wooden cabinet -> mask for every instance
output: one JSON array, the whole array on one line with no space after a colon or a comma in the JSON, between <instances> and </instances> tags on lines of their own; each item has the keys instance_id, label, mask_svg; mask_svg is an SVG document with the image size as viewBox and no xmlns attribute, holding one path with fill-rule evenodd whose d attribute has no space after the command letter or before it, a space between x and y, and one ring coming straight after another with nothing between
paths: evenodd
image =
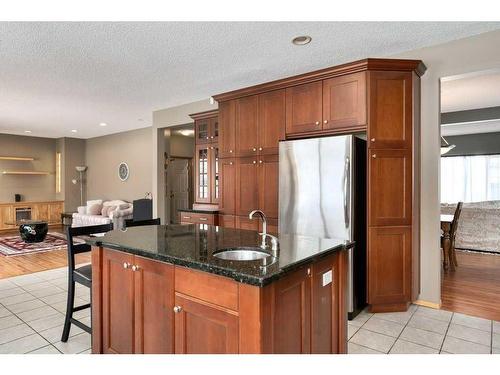
<instances>
[{"instance_id":1,"label":"wooden cabinet","mask_svg":"<svg viewBox=\"0 0 500 375\"><path fill-rule=\"evenodd\" d=\"M278 218L279 173L278 175L279 165L279 155L265 155L259 159L258 167L259 177L258 190L259 188L259 204L258 208L264 212L269 218Z\"/></svg>"},{"instance_id":2,"label":"wooden cabinet","mask_svg":"<svg viewBox=\"0 0 500 375\"><path fill-rule=\"evenodd\" d=\"M287 88L286 93L286 134L292 136L321 133L326 134L340 132L364 130L366 126L366 72L359 72Z\"/></svg>"},{"instance_id":3,"label":"wooden cabinet","mask_svg":"<svg viewBox=\"0 0 500 375\"><path fill-rule=\"evenodd\" d=\"M219 215L219 225L223 227L230 228L236 228L235 218L237 218L233 215Z\"/></svg>"},{"instance_id":4,"label":"wooden cabinet","mask_svg":"<svg viewBox=\"0 0 500 375\"><path fill-rule=\"evenodd\" d=\"M292 87L286 89L286 135L291 134L313 132L322 130L322 82L319 81Z\"/></svg>"},{"instance_id":5,"label":"wooden cabinet","mask_svg":"<svg viewBox=\"0 0 500 375\"><path fill-rule=\"evenodd\" d=\"M15 228L15 226L6 224L6 223L15 221L14 220L14 207L10 205L0 205L0 229L8 229Z\"/></svg>"},{"instance_id":6,"label":"wooden cabinet","mask_svg":"<svg viewBox=\"0 0 500 375\"><path fill-rule=\"evenodd\" d=\"M253 210L257 209L259 206L259 172L258 157L251 157L249 158L239 158L237 163L236 180L236 188L235 192L236 196L236 215L247 215Z\"/></svg>"},{"instance_id":7,"label":"wooden cabinet","mask_svg":"<svg viewBox=\"0 0 500 375\"><path fill-rule=\"evenodd\" d=\"M219 203L219 211L226 215L234 215L236 207L236 159L232 158L227 159L220 159L220 179L221 197Z\"/></svg>"},{"instance_id":8,"label":"wooden cabinet","mask_svg":"<svg viewBox=\"0 0 500 375\"><path fill-rule=\"evenodd\" d=\"M236 117L235 126L236 130L235 134L236 144L236 156L248 156L257 155L259 145L258 128L258 109L259 107L258 96L251 96L247 97L241 98L236 101Z\"/></svg>"},{"instance_id":9,"label":"wooden cabinet","mask_svg":"<svg viewBox=\"0 0 500 375\"><path fill-rule=\"evenodd\" d=\"M285 101L285 90L275 90L258 95L259 105L259 109L258 113L259 117L258 126L258 147L259 155L274 155L279 153L279 141L285 139L285 124L286 120Z\"/></svg>"},{"instance_id":10,"label":"wooden cabinet","mask_svg":"<svg viewBox=\"0 0 500 375\"><path fill-rule=\"evenodd\" d=\"M216 144L205 145L197 145L195 149L195 203L201 203L218 204L220 196L219 163L218 145Z\"/></svg>"},{"instance_id":11,"label":"wooden cabinet","mask_svg":"<svg viewBox=\"0 0 500 375\"><path fill-rule=\"evenodd\" d=\"M201 224L218 225L218 214L210 212L199 212L185 211L179 210L179 220L180 224Z\"/></svg>"},{"instance_id":12,"label":"wooden cabinet","mask_svg":"<svg viewBox=\"0 0 500 375\"><path fill-rule=\"evenodd\" d=\"M323 130L337 130L352 129L366 125L366 72L357 73L333 78L323 81Z\"/></svg>"},{"instance_id":13,"label":"wooden cabinet","mask_svg":"<svg viewBox=\"0 0 500 375\"><path fill-rule=\"evenodd\" d=\"M181 310L175 314L175 354L238 354L238 315L225 309L177 294L175 297L176 308Z\"/></svg>"},{"instance_id":14,"label":"wooden cabinet","mask_svg":"<svg viewBox=\"0 0 500 375\"><path fill-rule=\"evenodd\" d=\"M49 207L48 203L38 203L38 204L32 206L32 217L36 220L48 220L49 218Z\"/></svg>"},{"instance_id":15,"label":"wooden cabinet","mask_svg":"<svg viewBox=\"0 0 500 375\"><path fill-rule=\"evenodd\" d=\"M8 222L14 222L16 219L16 210L23 209L27 210L26 214L31 213L31 219L38 220L47 221L49 225L61 225L61 214L64 208L64 201L47 201L45 202L26 202L4 203L0 203L0 230L6 230L15 228L17 226L5 224Z\"/></svg>"},{"instance_id":16,"label":"wooden cabinet","mask_svg":"<svg viewBox=\"0 0 500 375\"><path fill-rule=\"evenodd\" d=\"M218 143L219 128L218 113L217 109L212 111L208 111L190 115L195 121L194 125L195 133L195 142L197 145L202 144Z\"/></svg>"},{"instance_id":17,"label":"wooden cabinet","mask_svg":"<svg viewBox=\"0 0 500 375\"><path fill-rule=\"evenodd\" d=\"M236 101L234 100L219 103L220 132L219 138L220 152L220 157L223 158L232 157L236 156L235 150L236 148L236 129L235 125L236 117Z\"/></svg>"},{"instance_id":18,"label":"wooden cabinet","mask_svg":"<svg viewBox=\"0 0 500 375\"><path fill-rule=\"evenodd\" d=\"M117 251L107 250L102 253L101 283L102 299L101 305L102 313L101 321L102 333L102 353L110 353L128 354L137 353L173 353L173 266ZM162 336L156 333L162 331Z\"/></svg>"},{"instance_id":19,"label":"wooden cabinet","mask_svg":"<svg viewBox=\"0 0 500 375\"><path fill-rule=\"evenodd\" d=\"M369 172L368 187L369 195L368 199L369 223L370 226L384 226L411 225L412 219L412 165L411 160L412 156L410 151L406 150L376 149L370 149L369 156Z\"/></svg>"},{"instance_id":20,"label":"wooden cabinet","mask_svg":"<svg viewBox=\"0 0 500 375\"><path fill-rule=\"evenodd\" d=\"M60 222L61 220L61 214L63 210L62 204L59 202L49 202L47 208L48 214L47 212L48 221L53 223Z\"/></svg>"},{"instance_id":21,"label":"wooden cabinet","mask_svg":"<svg viewBox=\"0 0 500 375\"><path fill-rule=\"evenodd\" d=\"M413 120L414 103L412 81L412 72L369 71L369 92L370 102L368 136L370 148L412 149L412 135L414 127Z\"/></svg>"},{"instance_id":22,"label":"wooden cabinet","mask_svg":"<svg viewBox=\"0 0 500 375\"><path fill-rule=\"evenodd\" d=\"M412 264L411 233L411 227L407 226L400 227L373 227L369 228L368 268L368 298L370 303L376 307L378 311L404 310L411 301L412 275L411 264Z\"/></svg>"}]
</instances>

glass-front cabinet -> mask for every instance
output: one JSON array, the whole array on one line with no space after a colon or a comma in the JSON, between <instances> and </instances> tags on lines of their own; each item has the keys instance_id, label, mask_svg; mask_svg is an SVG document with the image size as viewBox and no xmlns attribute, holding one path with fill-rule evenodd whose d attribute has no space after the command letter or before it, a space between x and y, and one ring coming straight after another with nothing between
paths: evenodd
<instances>
[{"instance_id":1,"label":"glass-front cabinet","mask_svg":"<svg viewBox=\"0 0 500 375\"><path fill-rule=\"evenodd\" d=\"M219 124L217 113L217 111L210 111L202 113L199 114L191 115L195 120L195 142L197 145L202 144L212 144L218 142Z\"/></svg>"},{"instance_id":2,"label":"glass-front cabinet","mask_svg":"<svg viewBox=\"0 0 500 375\"><path fill-rule=\"evenodd\" d=\"M195 157L196 161L195 175L196 187L196 194L195 201L198 203L218 203L220 194L219 180L219 166L218 145L215 144L211 145L200 145L196 146L196 153Z\"/></svg>"}]
</instances>

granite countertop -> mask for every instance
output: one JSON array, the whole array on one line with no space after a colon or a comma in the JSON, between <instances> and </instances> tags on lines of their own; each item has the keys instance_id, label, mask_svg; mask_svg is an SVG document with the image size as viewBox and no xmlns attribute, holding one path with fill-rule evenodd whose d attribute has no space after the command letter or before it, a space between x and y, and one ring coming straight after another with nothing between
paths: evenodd
<instances>
[{"instance_id":1,"label":"granite countertop","mask_svg":"<svg viewBox=\"0 0 500 375\"><path fill-rule=\"evenodd\" d=\"M218 214L219 210L215 210L199 209L193 209L187 208L185 209L179 209L178 212L189 212L193 213L210 214Z\"/></svg>"},{"instance_id":2,"label":"granite countertop","mask_svg":"<svg viewBox=\"0 0 500 375\"><path fill-rule=\"evenodd\" d=\"M156 260L187 267L231 278L239 282L259 286L264 286L278 279L289 272L318 259L331 254L354 246L353 242L337 239L329 239L292 235L280 235L279 240L280 246L278 258L267 259L268 267L262 267L264 260L246 261L230 261L216 258L212 254L218 250L231 247L252 246L258 246L260 242L260 236L254 231L226 228L202 224L192 225L171 225L132 227L125 230L114 230L101 237L87 238L86 242L91 245L114 249Z\"/></svg>"}]
</instances>

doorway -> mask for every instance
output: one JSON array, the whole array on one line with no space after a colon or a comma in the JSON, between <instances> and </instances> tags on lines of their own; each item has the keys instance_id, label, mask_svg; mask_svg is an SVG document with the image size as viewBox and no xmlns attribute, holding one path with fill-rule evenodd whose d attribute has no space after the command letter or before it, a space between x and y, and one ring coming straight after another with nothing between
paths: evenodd
<instances>
[{"instance_id":1,"label":"doorway","mask_svg":"<svg viewBox=\"0 0 500 375\"><path fill-rule=\"evenodd\" d=\"M443 78L441 82L441 148L440 181L442 265L441 289L442 309L500 321L500 107L500 70L475 73Z\"/></svg>"}]
</instances>

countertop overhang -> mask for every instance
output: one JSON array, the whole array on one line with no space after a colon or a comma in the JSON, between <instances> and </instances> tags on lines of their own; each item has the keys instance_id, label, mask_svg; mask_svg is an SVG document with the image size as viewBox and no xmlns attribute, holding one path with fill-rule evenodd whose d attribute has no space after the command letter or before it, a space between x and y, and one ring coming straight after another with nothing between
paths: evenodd
<instances>
[{"instance_id":1,"label":"countertop overhang","mask_svg":"<svg viewBox=\"0 0 500 375\"><path fill-rule=\"evenodd\" d=\"M292 271L336 252L345 250L353 247L355 243L340 239L332 239L294 235L279 235L280 248L278 257L267 267L263 267L263 260L247 261L232 261L216 258L212 254L217 251L225 248L251 246L258 246L261 238L258 232L254 231L227 228L202 224L191 225L168 225L133 227L122 230L118 229L107 233L101 237L94 237L86 239L87 243L92 246L109 248L167 263L183 266L227 277L239 282L261 287L267 285Z\"/></svg>"}]
</instances>

